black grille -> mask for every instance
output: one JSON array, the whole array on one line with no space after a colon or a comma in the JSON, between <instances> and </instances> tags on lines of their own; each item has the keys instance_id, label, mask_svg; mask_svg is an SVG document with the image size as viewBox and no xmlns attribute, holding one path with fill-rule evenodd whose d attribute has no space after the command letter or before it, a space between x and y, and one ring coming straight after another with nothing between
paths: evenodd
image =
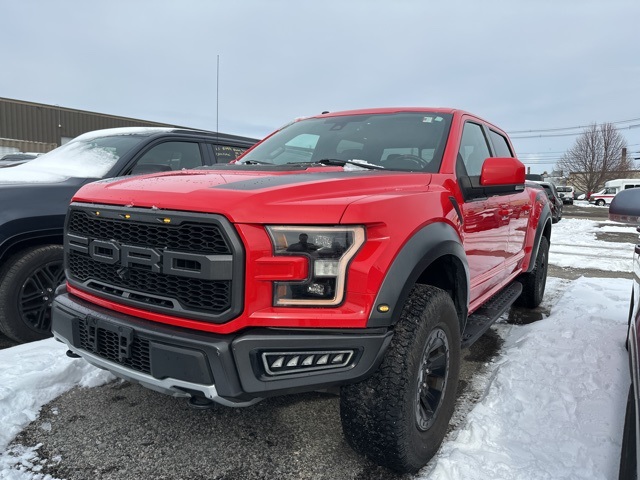
<instances>
[{"instance_id":1,"label":"black grille","mask_svg":"<svg viewBox=\"0 0 640 480\"><path fill-rule=\"evenodd\" d=\"M193 251L223 255L232 253L229 246L217 225L186 223L179 225L136 223L105 218L91 217L86 213L81 211L71 211L67 231L101 239L116 239L120 242L129 244L184 251Z\"/></svg>"},{"instance_id":2,"label":"black grille","mask_svg":"<svg viewBox=\"0 0 640 480\"><path fill-rule=\"evenodd\" d=\"M221 215L168 211L157 212L149 209L88 206L84 204L72 204L66 224L65 253L67 281L73 286L119 303L186 318L222 323L236 317L242 310L244 252L239 237L231 224ZM170 218L172 223L162 223L163 218Z\"/></svg>"},{"instance_id":3,"label":"black grille","mask_svg":"<svg viewBox=\"0 0 640 480\"><path fill-rule=\"evenodd\" d=\"M172 303L165 300L157 299L158 296L171 298L177 300L183 308L209 311L215 313L223 312L229 307L231 300L231 281L216 281L206 280L153 273L142 268L131 267L128 271L128 275L123 280L118 274L119 265L111 265L95 261L89 257L73 251L68 255L68 267L74 278L82 282L93 280L136 292L148 292L151 296L138 295L137 300L171 309ZM107 294L117 294L116 290L100 286L96 283L88 285Z\"/></svg>"},{"instance_id":4,"label":"black grille","mask_svg":"<svg viewBox=\"0 0 640 480\"><path fill-rule=\"evenodd\" d=\"M117 333L98 327L89 324L85 321L79 321L77 325L80 342L78 347L105 359L125 366L137 371L149 374L151 373L149 348L149 341L145 339L134 336L129 358L121 359L119 354L120 350L119 346L120 338ZM95 338L96 342L91 340Z\"/></svg>"}]
</instances>

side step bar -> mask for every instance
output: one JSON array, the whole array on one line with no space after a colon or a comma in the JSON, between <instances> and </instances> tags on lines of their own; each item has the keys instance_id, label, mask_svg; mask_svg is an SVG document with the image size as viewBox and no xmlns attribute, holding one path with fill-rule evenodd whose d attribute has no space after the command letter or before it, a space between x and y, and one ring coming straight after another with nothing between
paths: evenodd
<instances>
[{"instance_id":1,"label":"side step bar","mask_svg":"<svg viewBox=\"0 0 640 480\"><path fill-rule=\"evenodd\" d=\"M521 293L523 288L521 282L515 281L492 297L476 311L468 317L466 326L462 336L461 346L463 349L471 346L503 313L509 309Z\"/></svg>"}]
</instances>

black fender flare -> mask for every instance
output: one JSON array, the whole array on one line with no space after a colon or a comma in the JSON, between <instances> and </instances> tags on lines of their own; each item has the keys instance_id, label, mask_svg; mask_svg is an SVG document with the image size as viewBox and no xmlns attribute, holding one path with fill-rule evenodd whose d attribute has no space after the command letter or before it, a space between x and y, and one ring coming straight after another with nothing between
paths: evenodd
<instances>
[{"instance_id":1,"label":"black fender flare","mask_svg":"<svg viewBox=\"0 0 640 480\"><path fill-rule=\"evenodd\" d=\"M549 204L547 202L544 206L541 212L535 234L534 241L529 264L526 272L528 273L534 270L539 247L541 239L543 235L546 228L547 224L549 225L549 231L551 232L552 225L551 212ZM549 243L550 241L550 233L549 235Z\"/></svg>"},{"instance_id":2,"label":"black fender flare","mask_svg":"<svg viewBox=\"0 0 640 480\"><path fill-rule=\"evenodd\" d=\"M436 222L423 227L408 240L394 260L383 281L375 301L367 326L372 327L386 327L394 325L399 319L402 308L413 286L422 274L434 261L446 255L451 255L457 258L464 268L464 296L461 315L461 328L466 320L466 316L469 300L470 273L464 248L457 232L451 225L443 222ZM380 305L389 306L388 311L380 311Z\"/></svg>"}]
</instances>

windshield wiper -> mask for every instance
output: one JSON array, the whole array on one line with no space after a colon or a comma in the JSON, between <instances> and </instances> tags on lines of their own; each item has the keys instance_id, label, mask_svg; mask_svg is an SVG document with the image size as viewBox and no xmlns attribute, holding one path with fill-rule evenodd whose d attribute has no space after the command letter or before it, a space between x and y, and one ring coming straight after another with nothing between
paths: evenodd
<instances>
[{"instance_id":1,"label":"windshield wiper","mask_svg":"<svg viewBox=\"0 0 640 480\"><path fill-rule=\"evenodd\" d=\"M352 160L347 160L332 158L325 158L318 161L314 163L325 165L339 166L343 166L347 164L353 165L364 168L376 170L384 170L385 168L381 166L377 165L370 164L363 161L362 163L358 161Z\"/></svg>"},{"instance_id":2,"label":"windshield wiper","mask_svg":"<svg viewBox=\"0 0 640 480\"><path fill-rule=\"evenodd\" d=\"M242 165L274 165L274 164L267 162L257 160L253 160L250 159L246 160L241 160L237 162L237 164Z\"/></svg>"}]
</instances>

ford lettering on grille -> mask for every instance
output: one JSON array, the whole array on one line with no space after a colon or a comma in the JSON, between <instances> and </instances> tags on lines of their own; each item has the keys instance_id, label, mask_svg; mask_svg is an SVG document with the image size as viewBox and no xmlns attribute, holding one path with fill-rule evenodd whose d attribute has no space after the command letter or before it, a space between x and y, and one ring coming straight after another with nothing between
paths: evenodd
<instances>
[{"instance_id":1,"label":"ford lettering on grille","mask_svg":"<svg viewBox=\"0 0 640 480\"><path fill-rule=\"evenodd\" d=\"M239 315L243 309L244 271L245 256L242 242L233 225L222 215L164 210L160 213L153 209L96 205L73 202L70 207L65 226L64 246L66 282L73 288L110 301L146 311L172 315L195 320L218 323L227 322Z\"/></svg>"},{"instance_id":2,"label":"ford lettering on grille","mask_svg":"<svg viewBox=\"0 0 640 480\"><path fill-rule=\"evenodd\" d=\"M158 248L152 248L123 244L113 240L92 239L85 236L67 233L67 249L89 256L96 261L111 265L119 265L124 268L143 268L154 273L159 273L206 280L232 280L233 266L233 255L210 255L181 252Z\"/></svg>"}]
</instances>

